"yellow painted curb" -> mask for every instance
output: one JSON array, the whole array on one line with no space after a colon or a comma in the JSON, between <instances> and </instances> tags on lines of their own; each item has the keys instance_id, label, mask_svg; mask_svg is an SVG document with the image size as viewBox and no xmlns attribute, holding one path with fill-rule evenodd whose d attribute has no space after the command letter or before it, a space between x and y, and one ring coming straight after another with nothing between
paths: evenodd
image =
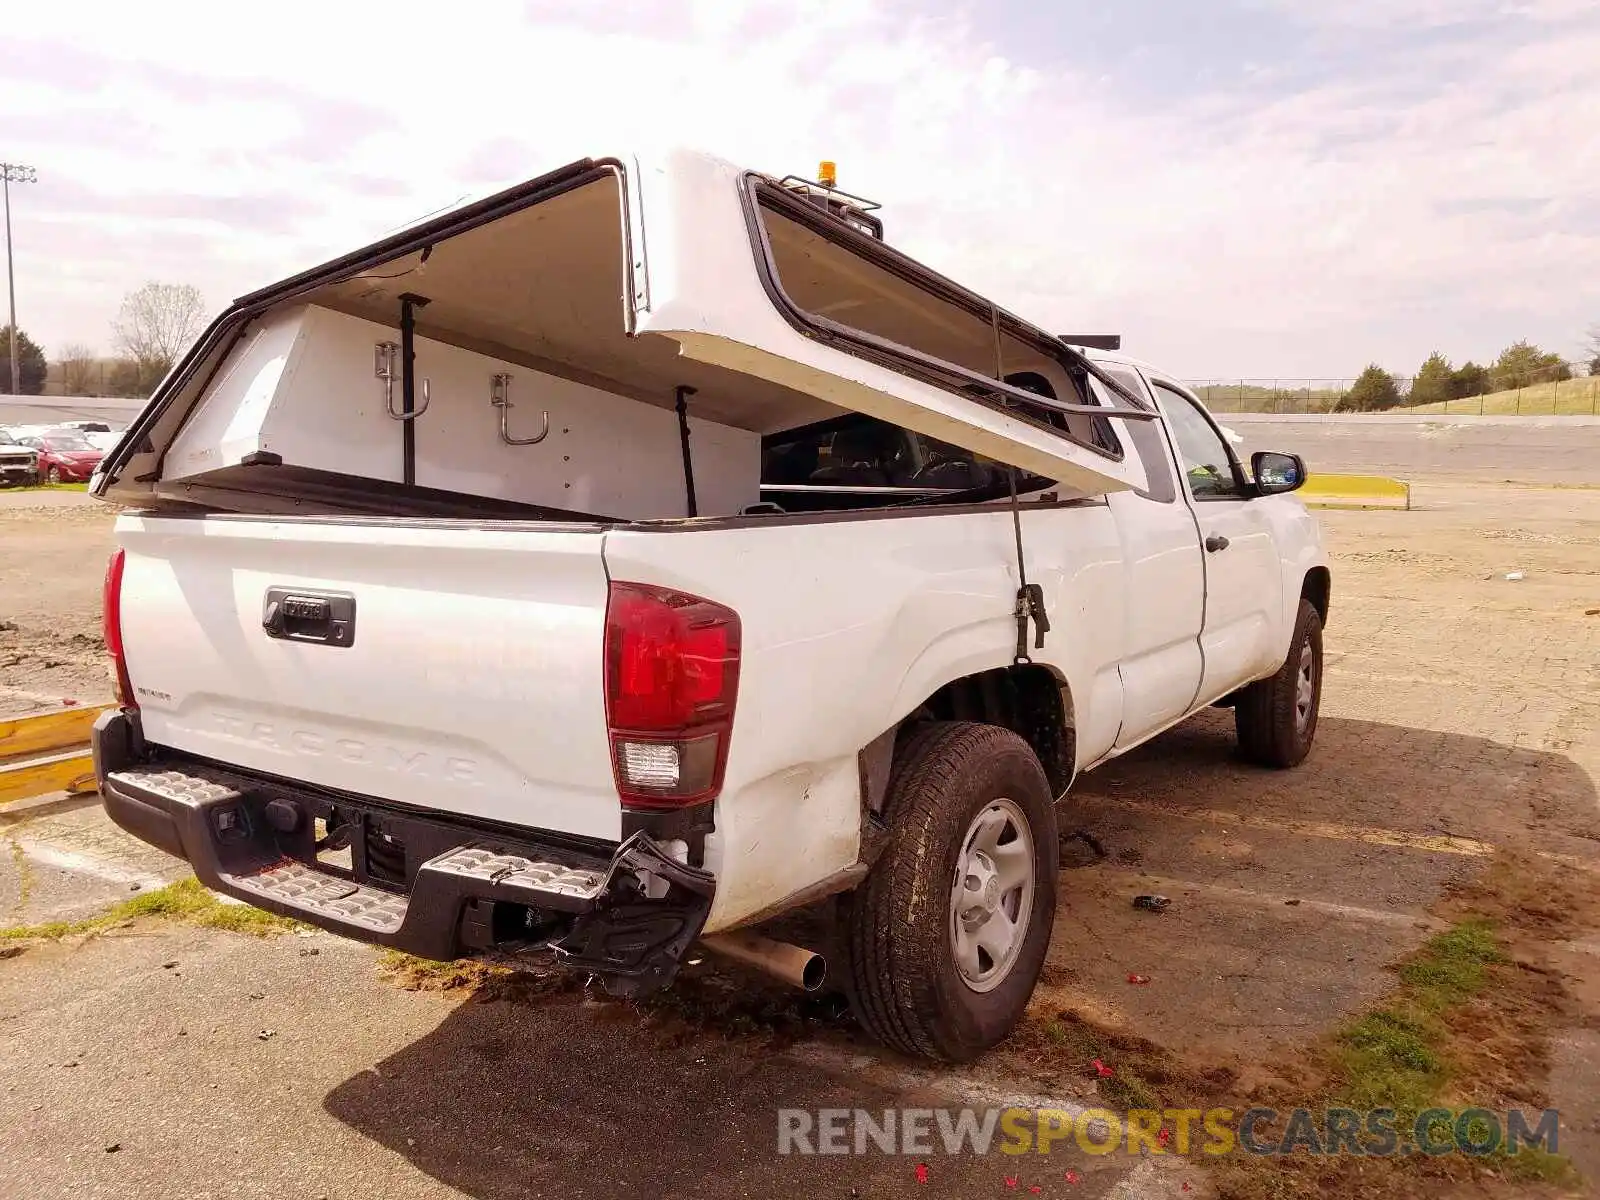
<instances>
[{"instance_id":1,"label":"yellow painted curb","mask_svg":"<svg viewBox=\"0 0 1600 1200\"><path fill-rule=\"evenodd\" d=\"M1303 502L1310 506L1334 508L1390 508L1411 509L1409 483L1392 478L1372 475L1312 473L1300 492Z\"/></svg>"}]
</instances>

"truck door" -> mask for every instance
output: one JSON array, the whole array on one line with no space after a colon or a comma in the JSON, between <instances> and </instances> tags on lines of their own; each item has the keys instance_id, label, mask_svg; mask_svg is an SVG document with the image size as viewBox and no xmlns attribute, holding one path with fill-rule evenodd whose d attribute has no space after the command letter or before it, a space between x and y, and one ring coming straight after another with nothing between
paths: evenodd
<instances>
[{"instance_id":1,"label":"truck door","mask_svg":"<svg viewBox=\"0 0 1600 1200\"><path fill-rule=\"evenodd\" d=\"M1282 574L1270 526L1226 440L1199 402L1170 381L1152 379L1157 400L1166 416L1177 457L1185 474L1187 498L1196 518L1205 566L1205 609L1200 639L1204 670L1194 704L1206 704L1280 666L1284 648L1275 644L1276 614L1281 612Z\"/></svg>"},{"instance_id":2,"label":"truck door","mask_svg":"<svg viewBox=\"0 0 1600 1200\"><path fill-rule=\"evenodd\" d=\"M1205 570L1193 515L1180 490L1166 441L1156 423L1128 424L1123 435L1143 464L1147 480L1143 489L1113 493L1108 498L1121 540L1124 570L1125 638L1119 665L1124 694L1122 722L1115 748L1127 749L1187 714L1202 680L1200 637L1205 594ZM1102 362L1100 366L1152 408L1147 386L1135 370ZM1098 402L1110 403L1092 383Z\"/></svg>"}]
</instances>

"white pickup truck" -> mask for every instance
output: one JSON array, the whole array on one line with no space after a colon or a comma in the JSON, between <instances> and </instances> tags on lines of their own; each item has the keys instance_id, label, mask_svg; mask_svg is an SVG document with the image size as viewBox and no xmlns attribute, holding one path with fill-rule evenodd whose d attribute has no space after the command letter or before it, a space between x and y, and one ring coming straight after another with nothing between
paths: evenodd
<instances>
[{"instance_id":1,"label":"white pickup truck","mask_svg":"<svg viewBox=\"0 0 1600 1200\"><path fill-rule=\"evenodd\" d=\"M1030 324L886 245L874 207L831 186L679 153L578 162L238 300L179 362L94 478L93 493L123 506L106 582L106 639L122 705L97 723L93 748L106 809L123 828L190 861L208 887L345 935L427 956L540 954L631 994L666 985L698 944L814 988L826 968L818 953L751 932L791 909L831 913L845 986L867 1030L907 1053L967 1060L1004 1037L1023 1013L1051 939L1058 876L1057 807L1077 776L1212 704L1232 705L1247 758L1285 768L1306 756L1316 727L1330 578L1316 522L1291 493L1306 473L1294 455L1257 454L1246 469L1195 397L1172 376Z\"/></svg>"},{"instance_id":2,"label":"white pickup truck","mask_svg":"<svg viewBox=\"0 0 1600 1200\"><path fill-rule=\"evenodd\" d=\"M34 448L21 444L16 433L4 427L0 427L0 487L23 485L33 485L39 483L38 452Z\"/></svg>"}]
</instances>

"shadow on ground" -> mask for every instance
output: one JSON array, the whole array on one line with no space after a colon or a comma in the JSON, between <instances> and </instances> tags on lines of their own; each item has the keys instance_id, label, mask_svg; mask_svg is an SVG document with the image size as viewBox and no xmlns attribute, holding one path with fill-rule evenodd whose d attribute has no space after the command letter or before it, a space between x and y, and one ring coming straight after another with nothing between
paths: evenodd
<instances>
[{"instance_id":1,"label":"shadow on ground","mask_svg":"<svg viewBox=\"0 0 1600 1200\"><path fill-rule=\"evenodd\" d=\"M1569 843L1558 848L1600 854L1600 815L1594 782L1583 768L1560 751L1507 745L1484 737L1323 715L1312 754L1299 768L1287 771L1264 770L1242 763L1237 757L1231 712L1210 710L1080 779L1063 808L1063 826L1072 826L1074 804L1089 806L1097 799L1136 799L1174 808L1203 809L1470 838L1494 843L1554 839Z\"/></svg>"},{"instance_id":2,"label":"shadow on ground","mask_svg":"<svg viewBox=\"0 0 1600 1200\"><path fill-rule=\"evenodd\" d=\"M1424 936L1427 909L1451 879L1476 870L1485 859L1257 827L1208 825L1201 810L1496 841L1522 830L1592 838L1596 795L1587 774L1562 755L1375 722L1324 718L1315 756L1296 772L1264 772L1236 762L1230 714L1216 711L1086 777L1063 808L1064 828L1090 830L1108 854L1061 877L1065 904L1035 1022L1066 1006L1168 1043L1241 1057L1263 1036L1285 1054L1391 986L1386 964ZM795 1037L748 1025L749 1013L700 1024L581 999L574 993L529 1000L478 1000L458 1007L430 1034L327 1094L326 1111L442 1182L480 1200L542 1195L700 1196L894 1194L914 1187L914 1159L780 1157L776 1152L777 1109L882 1108L919 1102L880 1070L871 1077L827 1071L783 1052ZM1034 1031L979 1070L1014 1070L1061 1090L1087 1089L1083 1063L1050 1060L1051 1045ZM1016 1161L942 1160L921 1195L1007 1194L1004 1179ZM1164 916L1136 913L1126 901L1145 875L1193 885ZM845 1019L812 1023L800 1037L826 1036L893 1068L892 1058L863 1044ZM1113 1180L1113 1164L1097 1160L1075 1196L1094 1195ZM1050 1194L1063 1194L1061 1162L1027 1164ZM1150 985L1127 986L1125 972L1150 975Z\"/></svg>"},{"instance_id":3,"label":"shadow on ground","mask_svg":"<svg viewBox=\"0 0 1600 1200\"><path fill-rule=\"evenodd\" d=\"M1595 861L1596 792L1589 773L1562 753L1509 746L1484 738L1325 716L1313 755L1299 770L1260 770L1237 760L1230 713L1215 710L1085 777L1062 808L1062 829L1085 831L1102 853L1065 841L1061 899L1047 968L1030 1009L1030 1038L1014 1039L1003 1052L1048 1088L1064 1078L1050 1056L1053 1042L1078 1019L1151 1041L1198 1068L1293 1062L1337 1021L1376 1004L1394 984L1393 964L1444 925L1436 915L1445 893L1479 878L1491 861L1488 849L1556 852ZM1133 907L1134 896L1164 894L1171 904L1160 916Z\"/></svg>"},{"instance_id":4,"label":"shadow on ground","mask_svg":"<svg viewBox=\"0 0 1600 1200\"><path fill-rule=\"evenodd\" d=\"M993 1152L985 1158L928 1153L929 1182L918 1186L915 1155L803 1156L777 1153L778 1110L863 1109L878 1114L891 1107L952 1105L950 1097L895 1086L889 1056L877 1055L872 1079L787 1055L767 1037L675 1032L672 1023L640 1022L628 1009L565 1002L471 1001L454 1010L431 1034L335 1088L323 1102L328 1113L439 1181L477 1200L524 1200L528 1197L703 1197L900 1195L959 1197L1007 1194L1005 1178L1021 1179L1022 1188L1062 1183L1063 1170L1074 1165L1092 1185L1075 1194L1102 1195L1131 1167L1128 1159L1067 1162L1065 1154L1022 1161Z\"/></svg>"}]
</instances>

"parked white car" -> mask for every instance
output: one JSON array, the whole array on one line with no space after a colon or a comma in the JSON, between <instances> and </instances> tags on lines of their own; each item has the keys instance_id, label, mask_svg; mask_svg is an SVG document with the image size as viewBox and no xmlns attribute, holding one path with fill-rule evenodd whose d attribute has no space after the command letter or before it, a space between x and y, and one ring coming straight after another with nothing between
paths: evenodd
<instances>
[{"instance_id":1,"label":"parked white car","mask_svg":"<svg viewBox=\"0 0 1600 1200\"><path fill-rule=\"evenodd\" d=\"M0 487L36 485L39 481L38 454L34 448L19 443L10 428L0 427Z\"/></svg>"},{"instance_id":2,"label":"parked white car","mask_svg":"<svg viewBox=\"0 0 1600 1200\"><path fill-rule=\"evenodd\" d=\"M834 915L844 982L864 1026L892 1046L941 1060L971 1059L1019 1021L1050 942L1057 890L1057 804L1077 777L1211 704L1233 705L1243 754L1270 767L1300 763L1316 733L1330 578L1316 522L1291 493L1306 476L1294 455L1256 454L1247 470L1194 395L1168 373L1048 334L888 247L869 206L834 189L681 152L658 162L586 159L241 299L203 334L95 477L94 493L124 506L107 580L106 636L123 705L96 725L95 758L107 810L124 829L189 860L208 887L349 936L440 959L492 951L540 953L628 993L666 985L696 942L809 988L822 982L822 955L749 932L775 915L815 904Z\"/></svg>"}]
</instances>

